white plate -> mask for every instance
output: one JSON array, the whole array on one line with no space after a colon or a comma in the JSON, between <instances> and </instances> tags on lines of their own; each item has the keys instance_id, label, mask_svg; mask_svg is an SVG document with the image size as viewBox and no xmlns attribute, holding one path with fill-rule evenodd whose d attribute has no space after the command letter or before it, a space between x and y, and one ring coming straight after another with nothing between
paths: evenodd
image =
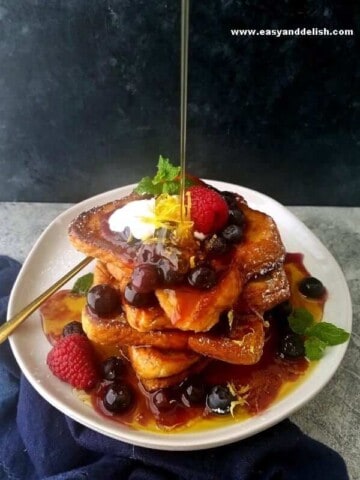
<instances>
[{"instance_id":1,"label":"white plate","mask_svg":"<svg viewBox=\"0 0 360 480\"><path fill-rule=\"evenodd\" d=\"M60 411L82 424L107 436L130 443L151 448L167 450L191 450L208 448L218 446L248 437L273 425L289 415L307 402L322 389L336 371L346 351L347 344L329 348L325 356L318 364L311 373L295 390L262 413L245 421L207 432L170 434L154 433L133 430L103 417L84 404L73 394L72 389L51 374L46 365L46 355L51 348L42 331L38 313L34 313L13 335L10 340L14 354L24 374L39 394ZM270 214L275 219L288 252L302 252L305 256L305 265L312 274L322 280L329 292L329 297L325 307L325 317L327 321L335 324L350 332L352 320L351 301L347 285L342 272L332 255L307 227L279 203L264 195L249 189L221 182L209 182L219 189L237 192L246 198L250 206ZM105 193L84 201L70 208L54 220L39 238L29 255L22 268L10 297L8 317L12 316L53 283L84 257L68 243L67 231L70 221L83 211L128 194L134 186L127 186Z\"/></svg>"}]
</instances>

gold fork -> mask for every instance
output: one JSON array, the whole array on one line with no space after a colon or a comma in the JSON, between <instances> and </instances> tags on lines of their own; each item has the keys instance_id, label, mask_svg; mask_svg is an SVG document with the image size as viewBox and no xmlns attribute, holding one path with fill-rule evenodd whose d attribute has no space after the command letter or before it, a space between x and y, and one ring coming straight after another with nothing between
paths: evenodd
<instances>
[{"instance_id":1,"label":"gold fork","mask_svg":"<svg viewBox=\"0 0 360 480\"><path fill-rule=\"evenodd\" d=\"M0 327L0 344L4 342L14 331L19 326L54 293L92 261L93 257L87 257L78 264L56 282L44 292L19 312Z\"/></svg>"}]
</instances>

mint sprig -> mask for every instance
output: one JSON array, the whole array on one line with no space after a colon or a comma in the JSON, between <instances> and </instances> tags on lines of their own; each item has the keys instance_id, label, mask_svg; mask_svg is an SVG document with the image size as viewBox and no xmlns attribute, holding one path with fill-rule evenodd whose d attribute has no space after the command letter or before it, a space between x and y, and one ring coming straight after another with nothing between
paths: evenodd
<instances>
[{"instance_id":1,"label":"mint sprig","mask_svg":"<svg viewBox=\"0 0 360 480\"><path fill-rule=\"evenodd\" d=\"M180 166L176 166L172 165L168 158L164 158L160 154L157 167L157 172L153 179L153 183L156 184L164 182L172 181L173 180L180 175L180 170L181 170Z\"/></svg>"},{"instance_id":2,"label":"mint sprig","mask_svg":"<svg viewBox=\"0 0 360 480\"><path fill-rule=\"evenodd\" d=\"M291 313L288 318L289 325L292 331L300 335L304 335L306 331L314 322L313 315L309 311L304 308L296 308Z\"/></svg>"},{"instance_id":3,"label":"mint sprig","mask_svg":"<svg viewBox=\"0 0 360 480\"><path fill-rule=\"evenodd\" d=\"M165 158L160 155L157 166L157 171L154 177L147 176L142 178L135 189L135 192L141 195L147 194L156 196L165 193L172 195L180 194L180 166L176 166L172 165L169 159ZM186 186L189 186L193 183L188 179L186 179Z\"/></svg>"},{"instance_id":4,"label":"mint sprig","mask_svg":"<svg viewBox=\"0 0 360 480\"><path fill-rule=\"evenodd\" d=\"M310 336L312 337L307 338L304 343L306 357L310 360L318 360L322 358L325 352L325 350L328 345L327 343L321 340L315 336Z\"/></svg>"},{"instance_id":5,"label":"mint sprig","mask_svg":"<svg viewBox=\"0 0 360 480\"><path fill-rule=\"evenodd\" d=\"M351 334L340 328L328 322L322 322L316 323L312 314L306 308L295 308L289 316L288 319L289 325L292 331L305 337L305 355L310 360L318 360L323 357L326 347L340 344L346 342Z\"/></svg>"},{"instance_id":6,"label":"mint sprig","mask_svg":"<svg viewBox=\"0 0 360 480\"><path fill-rule=\"evenodd\" d=\"M315 324L306 330L307 335L316 337L325 342L330 346L334 346L343 343L347 341L349 337L349 333L342 329L330 323L326 322L321 322Z\"/></svg>"},{"instance_id":7,"label":"mint sprig","mask_svg":"<svg viewBox=\"0 0 360 480\"><path fill-rule=\"evenodd\" d=\"M86 295L91 287L93 282L93 277L94 277L93 273L88 273L78 278L75 282L71 291L72 293L82 295Z\"/></svg>"}]
</instances>

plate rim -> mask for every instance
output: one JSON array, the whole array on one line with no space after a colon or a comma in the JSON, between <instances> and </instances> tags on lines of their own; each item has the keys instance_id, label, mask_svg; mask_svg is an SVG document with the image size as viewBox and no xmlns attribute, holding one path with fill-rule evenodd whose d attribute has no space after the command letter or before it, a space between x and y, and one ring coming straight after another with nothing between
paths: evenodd
<instances>
[{"instance_id":1,"label":"plate rim","mask_svg":"<svg viewBox=\"0 0 360 480\"><path fill-rule=\"evenodd\" d=\"M19 331L9 338L12 351L24 375L36 391L49 403L61 412L76 421L87 427L113 439L152 449L185 451L186 450L198 450L216 447L238 441L252 436L274 425L290 415L303 406L322 390L331 379L339 367L347 349L349 341L337 347L337 354L335 362L316 386L305 398L300 398L282 412L272 416L267 414L268 410L248 419L229 426L217 427L199 432L177 433L175 435L131 429L111 420L114 429L99 426L89 418L89 411L84 409L84 414L65 405L44 388L36 380L28 369L17 347L16 340ZM297 217L286 207L276 200L261 192L245 187L227 182L205 179L204 181L214 186L230 189L241 190L246 200L246 195L254 195L265 202L272 204L288 215L301 226L304 231L326 252L326 256L330 259L338 277L344 288L344 301L346 308L344 315L348 320L350 333L352 329L352 304L349 289L344 274L334 256L315 234ZM124 196L137 184L132 184L113 189L88 198L67 208L53 219L37 239L27 256L23 264L10 295L7 320L15 313L16 295L34 255L44 239L60 220L76 210L93 208L88 203L98 204L103 198L114 196ZM208 435L205 441L198 443L201 436L206 432L214 432L223 434L214 436ZM257 425L247 428L254 419L258 420ZM177 441L175 442L169 441L169 435ZM98 416L100 423L104 421L103 417ZM306 380L295 389L299 390ZM282 404L280 399L275 405ZM321 361L314 368L319 368ZM54 377L54 381L61 381ZM309 374L313 376L313 371ZM112 430L116 430L115 434Z\"/></svg>"}]
</instances>

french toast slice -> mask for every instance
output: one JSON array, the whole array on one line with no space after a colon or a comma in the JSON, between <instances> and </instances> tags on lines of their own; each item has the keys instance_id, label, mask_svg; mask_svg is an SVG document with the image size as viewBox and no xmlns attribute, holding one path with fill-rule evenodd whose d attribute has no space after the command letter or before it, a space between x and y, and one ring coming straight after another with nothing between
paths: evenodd
<instances>
[{"instance_id":1,"label":"french toast slice","mask_svg":"<svg viewBox=\"0 0 360 480\"><path fill-rule=\"evenodd\" d=\"M205 291L196 290L190 287L179 287L175 289L157 289L155 293L161 307L175 328L182 330L201 331L206 331L210 329L218 322L220 314L225 310L231 309L238 298L242 288L242 279L238 268L233 264L215 286L209 290Z\"/></svg>"},{"instance_id":2,"label":"french toast slice","mask_svg":"<svg viewBox=\"0 0 360 480\"><path fill-rule=\"evenodd\" d=\"M236 324L231 327L229 335L218 335L211 332L199 333L190 336L188 342L189 347L196 352L205 356L223 361L227 363L243 365L251 365L257 363L260 359L262 355L265 338L264 322L262 317L251 313L242 315L236 320Z\"/></svg>"},{"instance_id":3,"label":"french toast slice","mask_svg":"<svg viewBox=\"0 0 360 480\"><path fill-rule=\"evenodd\" d=\"M242 286L242 281L240 273L236 265L232 265L215 287L208 291L195 290L190 287L179 287L175 289L157 289L155 293L161 306L149 309L135 308L124 301L123 305L128 322L131 326L141 332L170 328L176 328L183 330L206 331L217 323L221 312L232 307L239 296ZM120 272L115 272L116 279L113 274L115 269L121 271L119 267L109 264L105 265L98 261L95 267L94 284L107 283L121 290L123 283L123 278Z\"/></svg>"},{"instance_id":4,"label":"french toast slice","mask_svg":"<svg viewBox=\"0 0 360 480\"><path fill-rule=\"evenodd\" d=\"M228 331L221 335L211 332L201 332L190 336L188 342L189 347L195 351L209 357L233 364L250 365L258 362L262 355L265 338L265 324L262 316L267 311L290 298L290 285L284 268L282 264L280 267L247 282L233 312L234 320L230 322Z\"/></svg>"},{"instance_id":5,"label":"french toast slice","mask_svg":"<svg viewBox=\"0 0 360 480\"><path fill-rule=\"evenodd\" d=\"M189 336L189 346L192 350L181 351L167 350L162 350L155 347L129 347L127 351L132 366L137 376L147 391L152 391L178 384L191 375L199 373L211 360L216 359L228 363L244 365L251 365L258 362L262 354L265 337L264 323L262 318L253 314L249 314L237 319L237 323L231 330L229 336L221 336L210 333L200 333Z\"/></svg>"},{"instance_id":6,"label":"french toast slice","mask_svg":"<svg viewBox=\"0 0 360 480\"><path fill-rule=\"evenodd\" d=\"M138 376L139 379L144 388L149 392L153 392L160 389L167 388L173 386L178 385L192 375L197 375L207 367L211 361L210 359L204 357L200 357L200 359L189 368L182 371L176 374L166 377L161 377L150 379L143 378Z\"/></svg>"},{"instance_id":7,"label":"french toast slice","mask_svg":"<svg viewBox=\"0 0 360 480\"><path fill-rule=\"evenodd\" d=\"M104 226L111 214L129 202L143 198L135 193L131 193L130 195L91 209L82 213L71 222L68 231L69 240L76 249L88 255L100 260L104 263L114 263L122 268L128 268L131 263L124 260L122 253L122 249L117 244L116 240L112 241L104 235Z\"/></svg>"},{"instance_id":8,"label":"french toast slice","mask_svg":"<svg viewBox=\"0 0 360 480\"><path fill-rule=\"evenodd\" d=\"M78 250L101 261L105 264L110 264L111 273L121 281L122 287L132 268L131 258L124 260L121 249L114 238L114 241L104 234L104 225L112 213L129 202L145 197L133 193L125 197L91 209L82 213L71 222L68 233L70 242ZM238 197L238 205L245 217L245 225L243 241L235 247L234 258L240 269L247 279L274 269L278 265L282 263L285 257L285 249L282 243L280 235L274 220L267 214L250 208L242 197Z\"/></svg>"},{"instance_id":9,"label":"french toast slice","mask_svg":"<svg viewBox=\"0 0 360 480\"><path fill-rule=\"evenodd\" d=\"M129 359L138 377L144 379L152 379L168 377L179 374L185 370L187 370L201 359L201 355L189 350L184 351L180 350L163 349L159 349L155 347L129 347L128 350Z\"/></svg>"},{"instance_id":10,"label":"french toast slice","mask_svg":"<svg viewBox=\"0 0 360 480\"><path fill-rule=\"evenodd\" d=\"M85 332L88 337L93 343L103 345L134 346L154 346L160 348L167 349L184 350L188 348L188 333L177 330L160 330L145 332L140 332L130 326L127 321L124 313L108 317L101 317L97 315L86 305L82 311L82 325Z\"/></svg>"},{"instance_id":11,"label":"french toast slice","mask_svg":"<svg viewBox=\"0 0 360 480\"><path fill-rule=\"evenodd\" d=\"M272 309L277 305L289 299L290 295L290 285L283 265L281 265L264 275L260 275L252 280L248 281L244 287L243 292L238 302L237 308L243 312L255 312L262 316L265 311Z\"/></svg>"},{"instance_id":12,"label":"french toast slice","mask_svg":"<svg viewBox=\"0 0 360 480\"><path fill-rule=\"evenodd\" d=\"M257 276L249 281L244 285L242 293L237 303L241 305L241 311L256 312L262 314L266 311L287 300L290 296L290 291L289 282L283 264L265 274ZM119 283L118 279L112 276L109 271L109 265L105 265L100 262L96 262L94 270L94 285L103 283L109 284L118 289L119 289ZM146 329L134 324L142 323L141 320L135 319L129 322L133 327L140 331L147 331L156 329L171 328L171 323L164 313L161 314L166 318L161 318L158 323L150 319L145 319ZM145 309L137 309L133 307L130 314L126 311L128 320L132 315L142 317Z\"/></svg>"},{"instance_id":13,"label":"french toast slice","mask_svg":"<svg viewBox=\"0 0 360 480\"><path fill-rule=\"evenodd\" d=\"M238 265L247 280L258 275L264 275L283 263L285 258L285 249L275 222L269 215L249 207L245 201L239 204L245 218L246 224L244 232L244 240L235 248L235 261Z\"/></svg>"},{"instance_id":14,"label":"french toast slice","mask_svg":"<svg viewBox=\"0 0 360 480\"><path fill-rule=\"evenodd\" d=\"M174 327L171 323L169 318L166 315L162 308L158 305L148 308L138 308L124 302L123 307L127 320L130 326L140 332L149 332L159 330L170 329L174 329Z\"/></svg>"}]
</instances>

